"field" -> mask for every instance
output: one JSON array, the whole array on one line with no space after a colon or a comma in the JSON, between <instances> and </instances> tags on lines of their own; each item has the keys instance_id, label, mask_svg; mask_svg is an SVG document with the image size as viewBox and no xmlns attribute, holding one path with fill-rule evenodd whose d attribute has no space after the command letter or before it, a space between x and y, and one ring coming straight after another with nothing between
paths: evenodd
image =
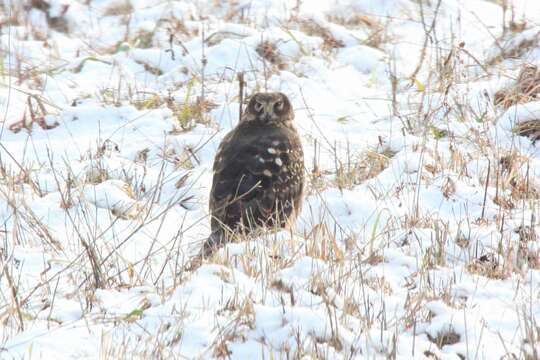
<instances>
[{"instance_id":1,"label":"field","mask_svg":"<svg viewBox=\"0 0 540 360\"><path fill-rule=\"evenodd\" d=\"M43 0L0 0L0 359L506 359L540 360L540 1L534 0ZM221 140L237 123L246 99L256 91L282 91L291 99L305 154L306 192L302 212L293 229L237 239L195 267L189 265L210 233L208 203L214 156Z\"/></svg>"}]
</instances>

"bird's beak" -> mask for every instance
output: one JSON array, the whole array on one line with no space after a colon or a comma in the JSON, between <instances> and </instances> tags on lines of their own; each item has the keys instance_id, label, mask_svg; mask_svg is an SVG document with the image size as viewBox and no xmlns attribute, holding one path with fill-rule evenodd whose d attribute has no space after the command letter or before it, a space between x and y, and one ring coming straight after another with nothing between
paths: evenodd
<instances>
[{"instance_id":1,"label":"bird's beak","mask_svg":"<svg viewBox=\"0 0 540 360\"><path fill-rule=\"evenodd\" d=\"M273 110L273 105L275 104L267 102L269 103L264 104L263 113L263 118L266 120L264 121L268 121L272 118L271 117Z\"/></svg>"}]
</instances>

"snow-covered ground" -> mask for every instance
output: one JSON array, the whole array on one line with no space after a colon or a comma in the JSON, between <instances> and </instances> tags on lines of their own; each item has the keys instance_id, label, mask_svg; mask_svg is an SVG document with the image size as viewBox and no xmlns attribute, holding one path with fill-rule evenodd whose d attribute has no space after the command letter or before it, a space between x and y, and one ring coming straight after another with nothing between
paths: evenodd
<instances>
[{"instance_id":1,"label":"snow-covered ground","mask_svg":"<svg viewBox=\"0 0 540 360\"><path fill-rule=\"evenodd\" d=\"M540 120L540 97L520 95L516 81L525 65L540 65L540 3L536 0L303 0L86 0L6 0L0 11L0 257L0 359L182 359L186 358L283 359L540 359L540 146L513 130L520 121ZM290 97L306 155L307 188L303 210L293 230L230 244L196 269L186 266L210 232L207 204L213 158L220 140L239 121L239 72L244 74L246 96L256 91L281 91Z\"/></svg>"}]
</instances>

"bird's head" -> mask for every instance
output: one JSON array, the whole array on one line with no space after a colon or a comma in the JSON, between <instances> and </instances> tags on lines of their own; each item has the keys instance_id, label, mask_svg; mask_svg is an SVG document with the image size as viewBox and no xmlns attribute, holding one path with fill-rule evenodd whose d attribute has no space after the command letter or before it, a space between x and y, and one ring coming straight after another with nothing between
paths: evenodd
<instances>
[{"instance_id":1,"label":"bird's head","mask_svg":"<svg viewBox=\"0 0 540 360\"><path fill-rule=\"evenodd\" d=\"M278 92L273 93L255 93L251 97L244 116L244 119L250 121L259 121L266 124L275 123L282 123L286 125L293 121L294 115L289 99L285 94Z\"/></svg>"}]
</instances>

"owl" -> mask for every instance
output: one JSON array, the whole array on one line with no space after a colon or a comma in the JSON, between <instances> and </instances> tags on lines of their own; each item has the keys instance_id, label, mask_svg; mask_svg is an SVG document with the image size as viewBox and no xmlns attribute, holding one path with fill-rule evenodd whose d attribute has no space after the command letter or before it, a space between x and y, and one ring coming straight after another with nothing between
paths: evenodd
<instances>
[{"instance_id":1,"label":"owl","mask_svg":"<svg viewBox=\"0 0 540 360\"><path fill-rule=\"evenodd\" d=\"M213 181L209 201L209 207L211 218L211 235L203 246L202 254L206 257L236 234L250 235L260 228L276 229L289 227L294 221L301 208L304 185L304 161L301 141L293 123L294 115L289 99L283 93L257 93L251 96L249 103L238 125L223 138L215 157L213 171Z\"/></svg>"}]
</instances>

